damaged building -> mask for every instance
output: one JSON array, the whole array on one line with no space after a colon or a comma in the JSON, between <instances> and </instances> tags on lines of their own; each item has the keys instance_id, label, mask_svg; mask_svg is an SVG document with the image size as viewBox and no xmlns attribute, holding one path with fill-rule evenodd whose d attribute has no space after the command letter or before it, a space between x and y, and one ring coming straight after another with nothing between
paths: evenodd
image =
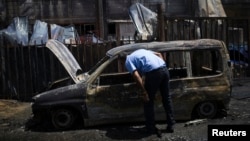
<instances>
[{"instance_id":1,"label":"damaged building","mask_svg":"<svg viewBox=\"0 0 250 141\"><path fill-rule=\"evenodd\" d=\"M121 0L0 0L0 18L1 22L0 27L5 27L11 22L14 17L21 16L28 16L29 18L30 24L34 24L37 19L49 23L57 24L63 26L74 24L77 29L78 33L82 36L93 32L99 37L106 40L113 40L125 38L133 38L135 31L134 26L128 14L128 9L132 4L137 3L141 3L146 7L157 13L159 3L163 7L163 11L167 17L192 17L196 15L198 10L199 12L198 6L201 1L197 0L129 0L125 1ZM245 0L241 2L234 0L222 0L223 5L228 16L233 16L238 17L239 15L247 17L246 13L250 13L245 11L248 6L244 4L250 3L250 0ZM208 2L217 5L219 0L213 0ZM242 12L241 8L246 9ZM209 5L205 5L205 7L209 7Z\"/></svg>"}]
</instances>

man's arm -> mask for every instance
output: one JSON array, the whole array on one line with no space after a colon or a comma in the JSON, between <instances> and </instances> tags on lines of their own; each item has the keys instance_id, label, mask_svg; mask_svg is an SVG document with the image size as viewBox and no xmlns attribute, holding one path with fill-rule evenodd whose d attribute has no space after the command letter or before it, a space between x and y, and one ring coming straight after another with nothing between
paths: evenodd
<instances>
[{"instance_id":1,"label":"man's arm","mask_svg":"<svg viewBox=\"0 0 250 141\"><path fill-rule=\"evenodd\" d=\"M154 54L158 56L164 60L162 54L158 52L154 52Z\"/></svg>"},{"instance_id":2,"label":"man's arm","mask_svg":"<svg viewBox=\"0 0 250 141\"><path fill-rule=\"evenodd\" d=\"M149 101L148 95L146 90L144 86L142 77L140 75L136 69L135 71L133 71L132 75L138 85L142 88L143 92L143 95L144 101Z\"/></svg>"}]
</instances>

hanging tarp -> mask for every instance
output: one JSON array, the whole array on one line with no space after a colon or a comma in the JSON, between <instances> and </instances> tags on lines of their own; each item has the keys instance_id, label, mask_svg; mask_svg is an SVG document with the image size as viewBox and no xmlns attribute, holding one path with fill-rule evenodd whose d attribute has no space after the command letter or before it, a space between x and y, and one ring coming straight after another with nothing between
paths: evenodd
<instances>
[{"instance_id":1,"label":"hanging tarp","mask_svg":"<svg viewBox=\"0 0 250 141\"><path fill-rule=\"evenodd\" d=\"M33 28L33 33L30 39L30 40L29 44L32 45L38 45L45 44L47 42L48 38L48 29L47 24L46 22L42 22L38 20L36 20L34 25Z\"/></svg>"},{"instance_id":2,"label":"hanging tarp","mask_svg":"<svg viewBox=\"0 0 250 141\"><path fill-rule=\"evenodd\" d=\"M226 17L226 14L224 10L223 6L221 2L221 0L197 0L196 7L195 16L198 17ZM196 29L197 37L200 38L203 36L201 32L201 29L204 29L206 27L210 28L206 31L211 31L213 33L214 31L212 30L216 28L217 32L220 32L221 28L216 26L223 24L221 20L217 20L217 22L212 23L208 21L205 20L205 21L200 22ZM203 33L205 33L204 31Z\"/></svg>"},{"instance_id":3,"label":"hanging tarp","mask_svg":"<svg viewBox=\"0 0 250 141\"><path fill-rule=\"evenodd\" d=\"M147 8L141 4L140 3L136 3L129 7L129 15L133 22L135 26L137 33L141 36L142 40L153 40L155 37L156 39L157 31L157 13L154 12Z\"/></svg>"},{"instance_id":4,"label":"hanging tarp","mask_svg":"<svg viewBox=\"0 0 250 141\"><path fill-rule=\"evenodd\" d=\"M54 24L50 24L51 34L51 39L54 39L59 41L63 43L69 44L73 44L80 43L80 39L76 30L74 27L75 26L70 26L64 27ZM32 37L31 35L30 45L34 45L45 44L48 40L48 30L47 23L36 20L36 22L34 26L34 31Z\"/></svg>"},{"instance_id":5,"label":"hanging tarp","mask_svg":"<svg viewBox=\"0 0 250 141\"><path fill-rule=\"evenodd\" d=\"M54 24L50 24L51 34L51 39L54 39L59 41L63 43L69 44L73 44L80 43L80 39L76 30L73 25L68 26L64 27ZM31 37L30 41L30 45L38 45L45 44L48 40L48 26L46 22L41 22L43 21L36 20L33 31L34 31Z\"/></svg>"},{"instance_id":6,"label":"hanging tarp","mask_svg":"<svg viewBox=\"0 0 250 141\"><path fill-rule=\"evenodd\" d=\"M12 22L7 28L0 31L0 36L4 36L5 37L9 40L12 45L19 44L23 45L24 46L28 45L28 18L26 17L15 17Z\"/></svg>"},{"instance_id":7,"label":"hanging tarp","mask_svg":"<svg viewBox=\"0 0 250 141\"><path fill-rule=\"evenodd\" d=\"M39 45L46 44L49 38L48 35L48 24L39 20L36 20L34 25L33 28L33 32L29 41L28 34L28 18L26 17L17 17L13 19L13 21L6 29L0 30L0 36L2 36L6 37L9 42L13 45L19 44L23 46L34 45ZM76 44L80 43L80 39L78 34L77 31L73 25L68 26L64 27L54 24L50 24L51 34L51 39L54 39L66 44Z\"/></svg>"},{"instance_id":8,"label":"hanging tarp","mask_svg":"<svg viewBox=\"0 0 250 141\"><path fill-rule=\"evenodd\" d=\"M68 25L70 26L62 27L62 32L60 31L58 31L59 34L57 35L61 35L60 39L56 39L59 41L66 44L76 44L80 43L80 36L79 36L77 31L73 25ZM51 38L54 39L56 38Z\"/></svg>"},{"instance_id":9,"label":"hanging tarp","mask_svg":"<svg viewBox=\"0 0 250 141\"><path fill-rule=\"evenodd\" d=\"M196 11L196 16L201 17L226 17L226 14L224 10L223 6L221 2L221 0L198 0L198 11Z\"/></svg>"}]
</instances>

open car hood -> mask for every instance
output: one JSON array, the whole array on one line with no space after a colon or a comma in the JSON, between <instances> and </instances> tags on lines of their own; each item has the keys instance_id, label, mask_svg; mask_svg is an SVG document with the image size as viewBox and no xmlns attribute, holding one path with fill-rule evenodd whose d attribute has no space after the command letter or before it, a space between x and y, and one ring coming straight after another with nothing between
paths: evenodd
<instances>
[{"instance_id":1,"label":"open car hood","mask_svg":"<svg viewBox=\"0 0 250 141\"><path fill-rule=\"evenodd\" d=\"M75 83L79 83L85 81L86 79L84 73L83 73L81 68L72 54L66 46L62 43L56 40L52 39L51 39L46 43L46 47L50 49L53 53L59 60L62 64L71 77Z\"/></svg>"}]
</instances>

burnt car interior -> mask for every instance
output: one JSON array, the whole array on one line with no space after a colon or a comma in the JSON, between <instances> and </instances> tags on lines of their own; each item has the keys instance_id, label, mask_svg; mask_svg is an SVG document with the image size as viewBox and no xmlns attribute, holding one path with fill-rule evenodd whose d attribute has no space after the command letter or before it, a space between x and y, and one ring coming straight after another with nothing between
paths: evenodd
<instances>
[{"instance_id":1,"label":"burnt car interior","mask_svg":"<svg viewBox=\"0 0 250 141\"><path fill-rule=\"evenodd\" d=\"M99 85L113 85L126 83L130 83L134 82L133 78L130 73L126 72L124 73L119 73L105 74L101 75L99 79Z\"/></svg>"},{"instance_id":2,"label":"burnt car interior","mask_svg":"<svg viewBox=\"0 0 250 141\"><path fill-rule=\"evenodd\" d=\"M131 83L135 82L132 76L125 68L125 57L123 56L124 57L119 57L111 62L108 67L105 68L101 74L98 79L99 79L98 81L99 85L113 85L127 83Z\"/></svg>"},{"instance_id":3,"label":"burnt car interior","mask_svg":"<svg viewBox=\"0 0 250 141\"><path fill-rule=\"evenodd\" d=\"M191 77L198 77L214 75L220 74L222 71L222 59L219 54L219 50L207 50L203 49L205 50L185 51L175 51L161 52L167 64L169 71L170 75L170 79L175 79ZM114 85L127 83L131 83L135 82L133 78L130 73L126 70L124 65L125 61L125 57L119 57L113 61L101 74L98 78L98 85Z\"/></svg>"},{"instance_id":4,"label":"burnt car interior","mask_svg":"<svg viewBox=\"0 0 250 141\"><path fill-rule=\"evenodd\" d=\"M219 54L219 50L197 50L195 51L178 51L166 52L162 53L166 62L167 62L169 71L170 73L170 78L173 79L189 77L198 77L221 74L222 70L222 59Z\"/></svg>"}]
</instances>

